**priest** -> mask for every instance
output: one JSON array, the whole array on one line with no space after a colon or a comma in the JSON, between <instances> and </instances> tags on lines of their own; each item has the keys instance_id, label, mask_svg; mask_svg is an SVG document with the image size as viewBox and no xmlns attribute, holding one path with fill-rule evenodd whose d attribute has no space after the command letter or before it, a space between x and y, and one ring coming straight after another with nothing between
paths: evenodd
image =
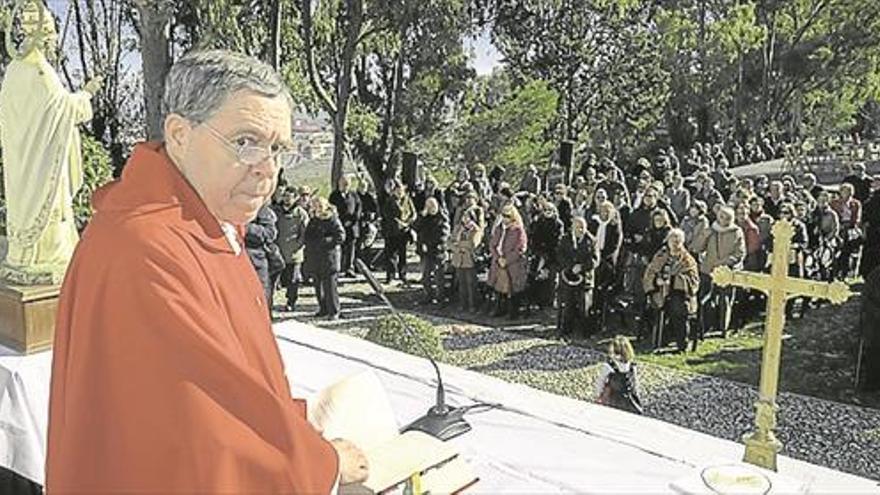
<instances>
[{"instance_id":1,"label":"priest","mask_svg":"<svg viewBox=\"0 0 880 495\"><path fill-rule=\"evenodd\" d=\"M291 140L292 100L278 74L266 65L247 57L222 50L188 54L171 68L164 88L164 141L136 145L120 179L98 190L92 200L95 213L75 252L61 291L55 341L50 400L46 487L48 493L331 493L338 485L366 480L368 467L360 449L344 439L325 440L307 421L305 403L292 397L270 324L270 315L260 283L243 248L243 228L272 196L279 167L291 166L298 159Z\"/></svg>"}]
</instances>

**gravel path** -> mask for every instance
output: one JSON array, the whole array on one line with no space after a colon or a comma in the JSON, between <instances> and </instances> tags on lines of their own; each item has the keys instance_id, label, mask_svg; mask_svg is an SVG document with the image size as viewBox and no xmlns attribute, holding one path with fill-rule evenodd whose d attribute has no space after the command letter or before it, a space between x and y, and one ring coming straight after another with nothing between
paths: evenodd
<instances>
[{"instance_id":1,"label":"gravel path","mask_svg":"<svg viewBox=\"0 0 880 495\"><path fill-rule=\"evenodd\" d=\"M587 348L525 334L415 313L433 322L444 332L445 362L515 382L582 400L592 400L593 383L598 372L598 364L605 360L604 354ZM776 432L783 445L783 455L880 481L880 411L784 392L779 398L780 410ZM714 377L689 373L641 362L639 378L641 397L647 415L714 436L740 442L743 434L751 431L757 392L756 387ZM313 309L308 297L303 312L289 315L325 328L362 337L376 318L386 313L384 308L368 301L343 295L342 302L348 317L337 322L314 320L308 316Z\"/></svg>"}]
</instances>

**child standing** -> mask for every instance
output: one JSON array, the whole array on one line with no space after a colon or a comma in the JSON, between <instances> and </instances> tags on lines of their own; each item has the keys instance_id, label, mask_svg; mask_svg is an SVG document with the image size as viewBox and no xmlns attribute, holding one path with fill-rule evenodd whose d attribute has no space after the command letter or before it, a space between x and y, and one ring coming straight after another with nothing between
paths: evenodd
<instances>
[{"instance_id":1,"label":"child standing","mask_svg":"<svg viewBox=\"0 0 880 495\"><path fill-rule=\"evenodd\" d=\"M637 376L634 358L634 351L629 341L625 336L618 335L612 341L609 347L609 359L602 366L600 374L596 381L595 390L596 401L601 404L638 414L643 414L643 408L637 390Z\"/></svg>"}]
</instances>

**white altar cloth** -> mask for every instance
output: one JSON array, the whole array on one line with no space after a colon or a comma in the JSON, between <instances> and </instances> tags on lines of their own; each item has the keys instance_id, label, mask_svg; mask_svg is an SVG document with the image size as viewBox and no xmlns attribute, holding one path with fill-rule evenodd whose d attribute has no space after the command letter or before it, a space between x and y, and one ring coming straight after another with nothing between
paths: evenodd
<instances>
[{"instance_id":1,"label":"white altar cloth","mask_svg":"<svg viewBox=\"0 0 880 495\"><path fill-rule=\"evenodd\" d=\"M474 430L452 441L481 479L470 491L480 493L673 493L670 483L693 474L695 469L710 462L737 462L743 454L742 445L655 420L548 393L451 366L441 365L447 389L447 400L454 405L465 405L480 401L503 404L502 408L467 415ZM387 391L399 423L403 425L424 413L434 399L435 378L431 365L425 360L378 346L363 340L288 320L274 326L294 395L305 398L344 377L366 369L375 371ZM0 464L42 484L51 353L43 353L25 357L0 355ZM877 482L780 456L779 474L798 482L810 493L880 493Z\"/></svg>"}]
</instances>

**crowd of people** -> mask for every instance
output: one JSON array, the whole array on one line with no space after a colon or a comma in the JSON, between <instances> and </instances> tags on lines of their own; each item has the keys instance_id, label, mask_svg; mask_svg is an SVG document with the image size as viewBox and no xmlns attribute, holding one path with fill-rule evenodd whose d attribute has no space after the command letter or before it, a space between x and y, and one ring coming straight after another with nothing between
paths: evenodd
<instances>
[{"instance_id":1,"label":"crowd of people","mask_svg":"<svg viewBox=\"0 0 880 495\"><path fill-rule=\"evenodd\" d=\"M850 172L840 184L819 184L814 175L738 177L730 172L731 165L749 162L762 147L750 150L698 143L680 158L673 147L661 150L653 161L643 158L625 170L611 159L591 154L572 171L555 164L543 171L531 166L514 185L502 167L461 167L445 188L430 176L411 189L396 175L376 190L362 177L356 191L351 177L342 177L328 200L313 196L307 188L280 187L273 202L248 229L248 247L270 299L277 282L286 288L286 309L293 310L303 277L315 280L321 316L339 318L338 276L352 276L352 262L357 256L386 274L385 282L407 281L407 261L413 247L420 260L423 304L458 304L463 313L483 312L515 319L543 308L555 308L559 335L592 336L618 325L658 348L672 343L680 351L695 347L707 334L735 332L764 307L759 293L714 285L710 273L720 266L759 272L768 270L772 224L782 218L792 223L795 233L788 258L790 275L827 281L868 273L877 265L876 255L880 243L880 176L869 177L862 163L852 164ZM786 308L790 317L800 316L819 301L794 300ZM378 252L374 246L379 232L385 246ZM767 153L781 153L767 142Z\"/></svg>"}]
</instances>

